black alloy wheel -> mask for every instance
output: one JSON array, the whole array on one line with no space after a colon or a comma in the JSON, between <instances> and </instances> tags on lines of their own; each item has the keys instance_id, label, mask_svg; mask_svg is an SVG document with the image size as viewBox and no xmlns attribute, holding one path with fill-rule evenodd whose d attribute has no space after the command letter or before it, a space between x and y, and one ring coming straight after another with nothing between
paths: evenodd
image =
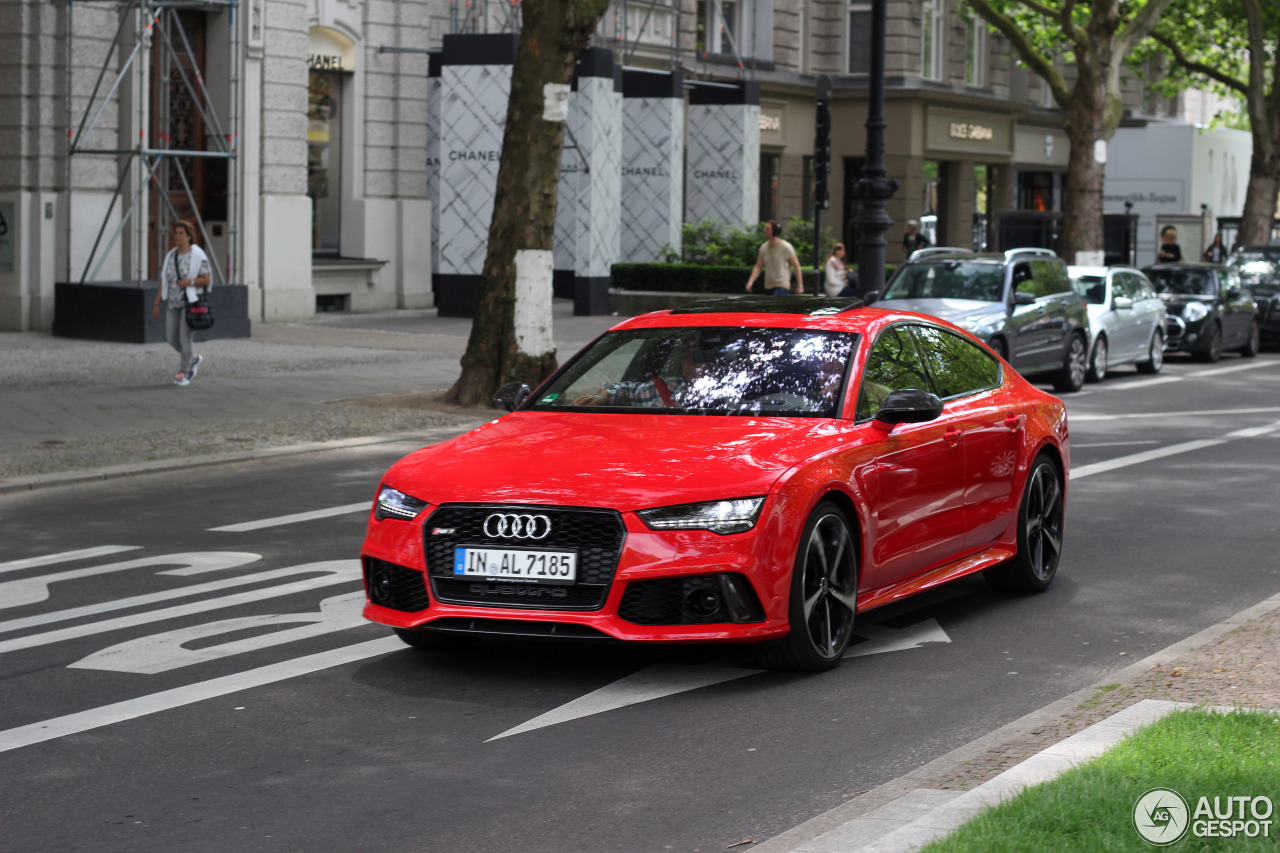
<instances>
[{"instance_id":1,"label":"black alloy wheel","mask_svg":"<svg viewBox=\"0 0 1280 853\"><path fill-rule=\"evenodd\" d=\"M1077 333L1073 333L1069 342L1063 367L1056 373L1053 382L1054 390L1061 392L1075 392L1080 390L1084 385L1088 367L1088 346L1084 335Z\"/></svg>"},{"instance_id":2,"label":"black alloy wheel","mask_svg":"<svg viewBox=\"0 0 1280 853\"><path fill-rule=\"evenodd\" d=\"M1152 337L1149 346L1147 359L1136 364L1138 372L1144 374L1158 374L1162 368L1164 359L1164 342L1162 333L1157 330L1152 333Z\"/></svg>"},{"instance_id":3,"label":"black alloy wheel","mask_svg":"<svg viewBox=\"0 0 1280 853\"><path fill-rule=\"evenodd\" d=\"M1017 592L1042 592L1048 588L1056 575L1063 543L1064 499L1061 476L1055 463L1042 452L1033 463L1025 485L1019 513L1018 530L1018 552L1013 558L982 573L989 584L998 590Z\"/></svg>"},{"instance_id":4,"label":"black alloy wheel","mask_svg":"<svg viewBox=\"0 0 1280 853\"><path fill-rule=\"evenodd\" d=\"M1222 358L1223 334L1220 324L1215 321L1210 323L1205 333L1206 341L1202 349L1198 354L1200 360L1209 363L1215 363Z\"/></svg>"},{"instance_id":5,"label":"black alloy wheel","mask_svg":"<svg viewBox=\"0 0 1280 853\"><path fill-rule=\"evenodd\" d=\"M1248 358L1256 357L1260 351L1261 347L1261 337L1259 324L1256 319L1251 322L1250 331L1245 346L1239 350L1241 356Z\"/></svg>"},{"instance_id":6,"label":"black alloy wheel","mask_svg":"<svg viewBox=\"0 0 1280 853\"><path fill-rule=\"evenodd\" d=\"M1095 382L1104 380L1108 367L1108 361L1109 353L1106 335L1100 335L1095 343L1088 367L1087 380Z\"/></svg>"},{"instance_id":7,"label":"black alloy wheel","mask_svg":"<svg viewBox=\"0 0 1280 853\"><path fill-rule=\"evenodd\" d=\"M859 560L857 541L842 510L830 501L822 501L812 512L802 534L792 575L789 609L790 632L783 639L758 645L755 652L760 663L770 669L813 672L829 670L838 664L849 644L855 619Z\"/></svg>"}]
</instances>

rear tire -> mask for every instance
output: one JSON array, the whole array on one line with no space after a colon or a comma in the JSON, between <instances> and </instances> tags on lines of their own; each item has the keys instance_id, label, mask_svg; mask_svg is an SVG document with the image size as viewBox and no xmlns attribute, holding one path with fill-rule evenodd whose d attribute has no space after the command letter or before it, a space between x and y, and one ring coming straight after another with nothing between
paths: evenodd
<instances>
[{"instance_id":1,"label":"rear tire","mask_svg":"<svg viewBox=\"0 0 1280 853\"><path fill-rule=\"evenodd\" d=\"M1060 558L1063 538L1064 498L1061 475L1051 459L1043 453L1034 460L1025 484L1018 519L1018 552L1013 558L984 572L984 577L991 586L1002 591L1035 593L1045 591L1054 579Z\"/></svg>"},{"instance_id":2,"label":"rear tire","mask_svg":"<svg viewBox=\"0 0 1280 853\"><path fill-rule=\"evenodd\" d=\"M1072 335L1067 348L1066 357L1062 368L1054 374L1053 387L1057 392L1077 392L1083 387L1087 371L1088 353L1087 341L1083 335L1077 333Z\"/></svg>"},{"instance_id":3,"label":"rear tire","mask_svg":"<svg viewBox=\"0 0 1280 853\"><path fill-rule=\"evenodd\" d=\"M859 561L857 541L844 514L836 504L824 500L814 509L803 530L793 569L788 609L790 632L780 640L760 644L755 649L757 660L766 668L792 671L817 672L828 670L838 665L849 643L855 619Z\"/></svg>"},{"instance_id":4,"label":"rear tire","mask_svg":"<svg viewBox=\"0 0 1280 853\"><path fill-rule=\"evenodd\" d=\"M1101 381L1106 377L1109 353L1106 335L1099 335L1092 352L1089 362L1088 372L1086 377L1087 381L1096 382Z\"/></svg>"},{"instance_id":5,"label":"rear tire","mask_svg":"<svg viewBox=\"0 0 1280 853\"><path fill-rule=\"evenodd\" d=\"M1245 346L1238 350L1241 356L1247 358L1252 358L1257 356L1261 348L1260 328L1258 323L1255 319L1251 324L1249 335Z\"/></svg>"},{"instance_id":6,"label":"rear tire","mask_svg":"<svg viewBox=\"0 0 1280 853\"><path fill-rule=\"evenodd\" d=\"M479 644L481 638L474 636L444 633L430 630L394 628L395 634L405 643L415 649L426 651L458 651L473 648Z\"/></svg>"},{"instance_id":7,"label":"rear tire","mask_svg":"<svg viewBox=\"0 0 1280 853\"><path fill-rule=\"evenodd\" d=\"M1137 363L1136 367L1139 373L1151 375L1159 373L1163 365L1163 354L1164 342L1162 333L1158 330L1153 332L1151 341L1149 345L1147 360Z\"/></svg>"}]
</instances>

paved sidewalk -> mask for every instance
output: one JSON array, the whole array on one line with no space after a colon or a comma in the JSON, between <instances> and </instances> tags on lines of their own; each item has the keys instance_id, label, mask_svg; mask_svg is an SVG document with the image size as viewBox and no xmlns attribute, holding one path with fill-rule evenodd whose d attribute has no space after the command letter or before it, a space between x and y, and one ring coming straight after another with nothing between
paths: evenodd
<instances>
[{"instance_id":1,"label":"paved sidewalk","mask_svg":"<svg viewBox=\"0 0 1280 853\"><path fill-rule=\"evenodd\" d=\"M398 434L453 425L461 431L494 415L491 409L462 410L439 405L435 399L457 379L471 324L467 318L439 318L434 310L356 314L322 314L302 322L255 324L251 338L200 342L195 349L204 357L197 378L186 388L171 385L178 357L166 344L123 344L56 338L46 333L0 333L0 488L54 472L240 452L371 435ZM573 316L570 300L554 301L552 332L561 361L621 318Z\"/></svg>"}]
</instances>

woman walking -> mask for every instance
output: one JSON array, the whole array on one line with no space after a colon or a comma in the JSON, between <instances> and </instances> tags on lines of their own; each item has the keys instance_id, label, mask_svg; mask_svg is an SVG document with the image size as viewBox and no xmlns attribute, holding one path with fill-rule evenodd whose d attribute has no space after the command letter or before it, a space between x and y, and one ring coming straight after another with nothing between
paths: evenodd
<instances>
[{"instance_id":1,"label":"woman walking","mask_svg":"<svg viewBox=\"0 0 1280 853\"><path fill-rule=\"evenodd\" d=\"M174 246L165 257L161 272L161 282L153 308L153 317L159 318L162 300L167 304L165 323L167 341L180 355L178 371L173 380L174 385L187 386L196 374L203 357L192 352L192 329L187 325L185 315L188 302L198 299L197 288L207 288L211 282L209 261L204 251L195 243L196 229L189 221L183 220L174 224L172 234Z\"/></svg>"}]
</instances>

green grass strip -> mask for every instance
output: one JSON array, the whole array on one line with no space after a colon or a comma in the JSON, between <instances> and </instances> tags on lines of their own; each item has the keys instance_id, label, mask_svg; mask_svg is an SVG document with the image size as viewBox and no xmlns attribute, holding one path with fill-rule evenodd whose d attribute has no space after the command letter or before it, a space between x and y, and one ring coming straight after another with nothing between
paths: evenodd
<instances>
[{"instance_id":1,"label":"green grass strip","mask_svg":"<svg viewBox=\"0 0 1280 853\"><path fill-rule=\"evenodd\" d=\"M920 853L1025 853L1029 851L1233 851L1280 852L1280 714L1244 710L1222 713L1206 709L1178 710L1139 730L1096 759L1075 767L1052 780L1026 789L1012 799L981 812L949 836L925 846ZM1140 798L1153 788L1171 788L1187 802L1188 831L1175 844L1160 847L1145 841L1134 827L1134 808ZM1222 829L1214 808L1234 810L1229 819L1255 820L1251 809L1271 810L1265 836L1260 821L1251 826L1258 836L1202 837L1209 821L1219 833ZM1270 804L1229 802L1229 797L1268 798Z\"/></svg>"}]
</instances>

